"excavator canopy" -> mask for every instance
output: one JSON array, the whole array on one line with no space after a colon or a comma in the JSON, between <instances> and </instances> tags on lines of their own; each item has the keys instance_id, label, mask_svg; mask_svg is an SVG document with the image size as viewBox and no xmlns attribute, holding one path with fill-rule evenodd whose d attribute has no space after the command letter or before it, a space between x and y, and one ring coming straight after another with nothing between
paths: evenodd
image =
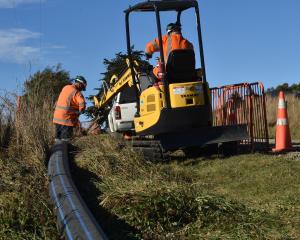
<instances>
[{"instance_id":1,"label":"excavator canopy","mask_svg":"<svg viewBox=\"0 0 300 240\"><path fill-rule=\"evenodd\" d=\"M162 0L160 1L147 1L140 3L137 4L128 8L128 9L124 11L125 13L136 12L146 12L155 11L156 8L159 11L180 11L180 12L188 9L194 7L198 6L198 5L197 1L193 0Z\"/></svg>"}]
</instances>

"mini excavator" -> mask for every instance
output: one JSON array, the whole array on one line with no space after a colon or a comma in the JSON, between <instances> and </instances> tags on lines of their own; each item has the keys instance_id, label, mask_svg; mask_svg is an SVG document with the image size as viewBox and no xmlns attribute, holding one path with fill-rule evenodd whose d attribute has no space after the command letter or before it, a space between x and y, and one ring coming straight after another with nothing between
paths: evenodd
<instances>
[{"instance_id":1,"label":"mini excavator","mask_svg":"<svg viewBox=\"0 0 300 240\"><path fill-rule=\"evenodd\" d=\"M137 4L128 8L125 12L126 31L128 56L127 69L119 76L113 75L110 86L100 99L94 98L95 106L99 109L106 107L116 94L121 91L127 86L134 87L136 91L137 105L137 111L134 120L134 133L131 141L133 147L139 149L148 159L165 159L167 153L179 149L186 151L190 149L200 148L209 145L226 145L226 143L235 143L249 138L246 125L216 126L212 126L212 111L210 91L206 78L205 64L201 32L198 2L195 0L167 0L163 1L148 1ZM160 46L163 46L160 18L161 11L173 11L177 12L177 23L180 23L181 13L186 10L193 8L195 11L201 66L200 70L195 68L195 54L193 50L175 50L170 52L168 59L164 59L163 49L160 47L160 56L162 76L158 81L153 79L150 73L142 69L137 62L133 60L132 53L130 36L129 19L130 14L134 12L154 12L156 17L157 30Z\"/></svg>"}]
</instances>

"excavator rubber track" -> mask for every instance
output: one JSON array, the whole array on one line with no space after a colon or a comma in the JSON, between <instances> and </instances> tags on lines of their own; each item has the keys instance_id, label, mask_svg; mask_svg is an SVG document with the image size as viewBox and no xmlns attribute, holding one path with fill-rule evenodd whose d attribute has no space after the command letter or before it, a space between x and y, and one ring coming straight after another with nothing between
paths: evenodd
<instances>
[{"instance_id":1,"label":"excavator rubber track","mask_svg":"<svg viewBox=\"0 0 300 240\"><path fill-rule=\"evenodd\" d=\"M144 158L149 161L156 162L163 162L168 160L168 154L162 147L160 141L147 139L141 139L137 140L133 139L131 141L131 145L134 150L136 150L141 153Z\"/></svg>"}]
</instances>

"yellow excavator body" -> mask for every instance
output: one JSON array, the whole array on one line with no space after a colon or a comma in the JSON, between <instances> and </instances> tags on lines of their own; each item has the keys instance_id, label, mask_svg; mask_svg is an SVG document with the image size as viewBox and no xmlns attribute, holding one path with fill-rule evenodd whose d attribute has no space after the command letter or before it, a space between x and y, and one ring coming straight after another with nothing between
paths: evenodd
<instances>
[{"instance_id":1,"label":"yellow excavator body","mask_svg":"<svg viewBox=\"0 0 300 240\"><path fill-rule=\"evenodd\" d=\"M133 119L136 133L144 131L151 127L156 125L160 118L161 112L164 107L165 109L165 94L163 85L156 85L158 86L153 86L143 91L140 96L140 116ZM204 95L203 83L198 81L196 82L179 83L169 84L169 92L171 107L172 109L181 108L187 108L186 110L187 112L189 107L203 106L205 104ZM168 119L168 121L176 121L176 119ZM181 116L186 118L186 115ZM207 94L209 95L209 91Z\"/></svg>"},{"instance_id":2,"label":"yellow excavator body","mask_svg":"<svg viewBox=\"0 0 300 240\"><path fill-rule=\"evenodd\" d=\"M169 89L171 108L194 106L204 105L204 100L203 87L201 82L189 82L187 83L181 83L171 84L169 85Z\"/></svg>"},{"instance_id":3,"label":"yellow excavator body","mask_svg":"<svg viewBox=\"0 0 300 240\"><path fill-rule=\"evenodd\" d=\"M210 91L206 77L202 38L200 24L200 18L198 4L197 0L179 0L157 1L148 0L130 7L125 11L126 37L128 57L126 70L111 79L109 84L105 83L106 86L100 99L94 98L95 104L99 109L105 108L118 92L121 92L127 86L134 86L136 91L136 97L137 109L134 119L134 128L131 133L132 137L131 145L140 150L145 155L154 159L159 158L164 159L167 152L179 149L188 150L192 148L200 148L206 145L211 144L217 145L225 143L236 142L241 140L248 139L248 135L246 126L237 124L232 126L213 126L212 110ZM160 56L157 67L157 78L153 78L153 71L148 68L144 69L143 66L133 59L130 37L129 15L133 12L155 12L158 37L160 47L159 52ZM168 56L164 56L160 18L158 13L168 11L173 11L177 12L177 16L176 23L180 24L181 14L184 11L193 8L195 11L199 48L200 68L196 69L196 58L194 49L169 49Z\"/></svg>"},{"instance_id":4,"label":"yellow excavator body","mask_svg":"<svg viewBox=\"0 0 300 240\"><path fill-rule=\"evenodd\" d=\"M140 117L135 117L134 120L135 131L138 133L156 124L159 119L161 110L164 106L165 105L164 100L162 97L163 92L163 88L162 86L158 87L159 86L155 87L152 87L148 88L141 93L140 98Z\"/></svg>"}]
</instances>

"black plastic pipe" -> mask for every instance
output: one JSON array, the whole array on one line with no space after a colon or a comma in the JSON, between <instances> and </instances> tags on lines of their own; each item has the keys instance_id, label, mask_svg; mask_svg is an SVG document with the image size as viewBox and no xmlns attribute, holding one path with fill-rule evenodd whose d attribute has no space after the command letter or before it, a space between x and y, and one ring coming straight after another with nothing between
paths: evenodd
<instances>
[{"instance_id":1,"label":"black plastic pipe","mask_svg":"<svg viewBox=\"0 0 300 240\"><path fill-rule=\"evenodd\" d=\"M58 142L53 146L51 156L48 165L49 187L51 199L55 205L58 227L61 236L71 240L79 239L90 240L106 240L107 238L103 231L96 221L80 195L71 177L68 160L68 150L67 143L63 142Z\"/></svg>"}]
</instances>

